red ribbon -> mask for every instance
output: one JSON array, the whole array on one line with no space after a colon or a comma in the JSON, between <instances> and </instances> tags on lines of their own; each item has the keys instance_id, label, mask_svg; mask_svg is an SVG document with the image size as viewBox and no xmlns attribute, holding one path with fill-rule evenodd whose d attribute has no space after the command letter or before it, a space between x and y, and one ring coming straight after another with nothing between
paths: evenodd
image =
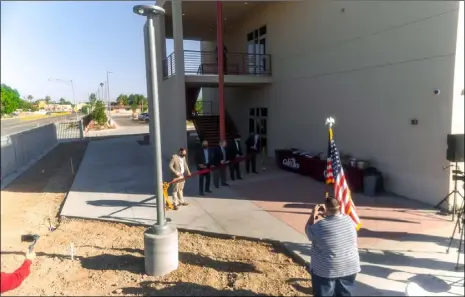
<instances>
[{"instance_id":1,"label":"red ribbon","mask_svg":"<svg viewBox=\"0 0 465 297\"><path fill-rule=\"evenodd\" d=\"M202 169L195 172L191 173L191 175L185 176L178 178L173 179L171 182L168 182L169 185L183 181L184 181L198 175L201 175L209 173L220 168L226 167L227 166L231 164L238 163L247 159L247 157L241 156L242 157L237 157L233 160L223 164L221 164L217 166L213 166L210 168Z\"/></svg>"}]
</instances>

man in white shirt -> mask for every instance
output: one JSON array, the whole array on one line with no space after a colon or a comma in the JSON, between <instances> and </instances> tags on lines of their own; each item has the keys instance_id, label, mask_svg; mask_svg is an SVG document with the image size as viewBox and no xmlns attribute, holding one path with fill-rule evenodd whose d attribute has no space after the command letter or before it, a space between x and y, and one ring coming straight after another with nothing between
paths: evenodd
<instances>
[{"instance_id":1,"label":"man in white shirt","mask_svg":"<svg viewBox=\"0 0 465 297\"><path fill-rule=\"evenodd\" d=\"M173 155L169 164L169 168L172 174L174 180L183 178L191 175L187 162L186 158L187 150L184 148L180 148L177 154ZM177 210L180 205L185 206L189 205L184 200L183 195L183 191L185 183L185 180L182 180L173 184L173 199L174 209Z\"/></svg>"}]
</instances>

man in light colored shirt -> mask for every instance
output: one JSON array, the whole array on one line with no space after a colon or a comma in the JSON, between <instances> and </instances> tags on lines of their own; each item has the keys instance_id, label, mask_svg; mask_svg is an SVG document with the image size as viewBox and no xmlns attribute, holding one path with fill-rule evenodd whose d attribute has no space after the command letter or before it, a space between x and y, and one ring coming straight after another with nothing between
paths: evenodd
<instances>
[{"instance_id":1,"label":"man in light colored shirt","mask_svg":"<svg viewBox=\"0 0 465 297\"><path fill-rule=\"evenodd\" d=\"M307 223L305 229L307 236L312 243L311 252L310 273L312 277L312 281L313 293L315 297L322 296L352 296L353 287L355 282L356 275L360 272L360 264L357 240L357 234L354 223L349 216L340 213L340 206L337 199L330 197L325 200L325 205L317 205L314 210Z\"/></svg>"},{"instance_id":2,"label":"man in light colored shirt","mask_svg":"<svg viewBox=\"0 0 465 297\"><path fill-rule=\"evenodd\" d=\"M182 179L186 176L190 176L191 174L187 162L186 158L187 150L184 148L180 148L177 154L173 155L169 164L169 168L172 174L174 180L178 179ZM177 210L179 206L186 206L189 204L184 201L183 195L183 191L185 183L185 179L177 182L173 186L173 197L174 209Z\"/></svg>"}]
</instances>

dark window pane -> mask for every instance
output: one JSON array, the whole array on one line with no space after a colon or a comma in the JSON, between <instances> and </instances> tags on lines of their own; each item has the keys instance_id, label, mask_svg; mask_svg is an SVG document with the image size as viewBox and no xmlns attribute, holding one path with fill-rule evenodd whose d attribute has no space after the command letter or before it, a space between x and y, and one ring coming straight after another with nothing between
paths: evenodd
<instances>
[{"instance_id":1,"label":"dark window pane","mask_svg":"<svg viewBox=\"0 0 465 297\"><path fill-rule=\"evenodd\" d=\"M247 34L247 41L250 41L254 39L253 32L251 32Z\"/></svg>"},{"instance_id":2,"label":"dark window pane","mask_svg":"<svg viewBox=\"0 0 465 297\"><path fill-rule=\"evenodd\" d=\"M264 26L260 28L259 31L259 35L261 36L266 34L267 30L266 26Z\"/></svg>"},{"instance_id":3,"label":"dark window pane","mask_svg":"<svg viewBox=\"0 0 465 297\"><path fill-rule=\"evenodd\" d=\"M260 116L260 108L256 108L255 114L257 117Z\"/></svg>"},{"instance_id":4,"label":"dark window pane","mask_svg":"<svg viewBox=\"0 0 465 297\"><path fill-rule=\"evenodd\" d=\"M268 116L267 112L267 108L261 108L261 116L263 117L267 117Z\"/></svg>"},{"instance_id":5,"label":"dark window pane","mask_svg":"<svg viewBox=\"0 0 465 297\"><path fill-rule=\"evenodd\" d=\"M254 116L255 114L255 108L250 108L249 112L249 116Z\"/></svg>"},{"instance_id":6,"label":"dark window pane","mask_svg":"<svg viewBox=\"0 0 465 297\"><path fill-rule=\"evenodd\" d=\"M259 37L259 33L258 30L254 30L254 39L258 38Z\"/></svg>"},{"instance_id":7,"label":"dark window pane","mask_svg":"<svg viewBox=\"0 0 465 297\"><path fill-rule=\"evenodd\" d=\"M249 119L249 133L254 133L255 131L255 120L253 119Z\"/></svg>"},{"instance_id":8,"label":"dark window pane","mask_svg":"<svg viewBox=\"0 0 465 297\"><path fill-rule=\"evenodd\" d=\"M260 134L265 135L267 134L267 120L265 119L261 119L260 126L261 129Z\"/></svg>"}]
</instances>

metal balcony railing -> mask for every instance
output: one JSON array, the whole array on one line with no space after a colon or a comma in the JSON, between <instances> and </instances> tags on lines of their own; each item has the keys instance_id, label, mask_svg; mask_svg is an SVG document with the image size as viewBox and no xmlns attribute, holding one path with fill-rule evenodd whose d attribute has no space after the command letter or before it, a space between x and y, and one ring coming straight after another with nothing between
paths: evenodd
<instances>
[{"instance_id":1,"label":"metal balcony railing","mask_svg":"<svg viewBox=\"0 0 465 297\"><path fill-rule=\"evenodd\" d=\"M260 75L267 76L271 75L271 56L267 54L255 54L233 53L226 53L224 61L224 71L226 75ZM194 75L199 75L218 74L218 68L217 55L216 51L196 51L184 50L184 64L185 74ZM173 53L163 60L163 64L164 78L167 78L175 74L175 62L174 53Z\"/></svg>"}]
</instances>

